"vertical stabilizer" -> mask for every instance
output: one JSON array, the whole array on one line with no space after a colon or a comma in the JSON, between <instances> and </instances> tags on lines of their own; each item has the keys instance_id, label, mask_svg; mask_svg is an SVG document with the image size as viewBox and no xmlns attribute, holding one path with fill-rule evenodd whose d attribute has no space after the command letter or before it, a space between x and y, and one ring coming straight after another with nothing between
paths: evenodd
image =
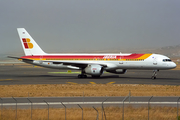
<instances>
[{"instance_id":1,"label":"vertical stabilizer","mask_svg":"<svg viewBox=\"0 0 180 120\"><path fill-rule=\"evenodd\" d=\"M17 28L18 33L20 38L21 44L22 42L23 49L25 53L26 57L28 55L45 55L46 54L39 46L29 34L24 28Z\"/></svg>"}]
</instances>

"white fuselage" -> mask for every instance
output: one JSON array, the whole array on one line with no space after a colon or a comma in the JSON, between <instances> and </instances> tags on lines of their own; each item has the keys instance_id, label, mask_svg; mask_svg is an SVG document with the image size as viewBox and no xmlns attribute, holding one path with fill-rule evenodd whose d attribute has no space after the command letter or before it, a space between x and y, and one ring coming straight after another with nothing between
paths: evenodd
<instances>
[{"instance_id":1,"label":"white fuselage","mask_svg":"<svg viewBox=\"0 0 180 120\"><path fill-rule=\"evenodd\" d=\"M148 57L146 59L140 60L136 59L132 59L124 60L123 58L121 59L119 58L118 60L111 58L107 60L108 59L98 59L96 56L96 55L107 56L107 55L112 56L117 56L120 54L67 54L47 54L50 56L75 56L79 55L84 56L91 55L89 56L94 56L94 59L72 59L71 58L63 60L50 59L46 59L46 61L42 55L40 59L35 59L31 58L34 60L32 64L45 67L59 69L81 69L81 68L70 65L64 65L64 63L68 63L83 64L98 64L106 66L105 68L104 66L104 70L121 69L140 69L155 70L155 69L159 70L172 69L176 67L176 64L173 62L167 57L163 55L156 54L152 54ZM121 54L122 57L130 55L128 54ZM59 64L54 64L54 62L59 62Z\"/></svg>"}]
</instances>

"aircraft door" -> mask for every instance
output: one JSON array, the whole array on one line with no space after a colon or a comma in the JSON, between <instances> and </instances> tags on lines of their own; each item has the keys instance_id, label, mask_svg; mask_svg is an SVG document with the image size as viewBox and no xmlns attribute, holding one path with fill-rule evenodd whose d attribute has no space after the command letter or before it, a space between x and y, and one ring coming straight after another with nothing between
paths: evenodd
<instances>
[{"instance_id":1,"label":"aircraft door","mask_svg":"<svg viewBox=\"0 0 180 120\"><path fill-rule=\"evenodd\" d=\"M42 54L40 57L40 60L44 59L43 58Z\"/></svg>"},{"instance_id":2,"label":"aircraft door","mask_svg":"<svg viewBox=\"0 0 180 120\"><path fill-rule=\"evenodd\" d=\"M40 58L39 63L42 64L43 63L42 59L43 61L43 56L40 56Z\"/></svg>"},{"instance_id":3,"label":"aircraft door","mask_svg":"<svg viewBox=\"0 0 180 120\"><path fill-rule=\"evenodd\" d=\"M153 63L153 65L157 65L157 61L156 58L154 58Z\"/></svg>"},{"instance_id":4,"label":"aircraft door","mask_svg":"<svg viewBox=\"0 0 180 120\"><path fill-rule=\"evenodd\" d=\"M124 56L120 56L120 59L119 64L123 64L123 59L122 61L123 57Z\"/></svg>"}]
</instances>

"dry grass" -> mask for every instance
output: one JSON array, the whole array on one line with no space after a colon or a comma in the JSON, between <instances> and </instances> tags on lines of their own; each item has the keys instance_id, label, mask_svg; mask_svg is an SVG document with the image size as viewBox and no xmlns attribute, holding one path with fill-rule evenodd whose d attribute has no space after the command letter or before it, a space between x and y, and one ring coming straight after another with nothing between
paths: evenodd
<instances>
[{"instance_id":1,"label":"dry grass","mask_svg":"<svg viewBox=\"0 0 180 120\"><path fill-rule=\"evenodd\" d=\"M157 120L165 120L176 119L176 115L177 109L173 107L151 107L150 110L150 119ZM130 106L129 107L125 107L124 112L124 119L127 120L144 120L148 118L148 109L149 108L145 107L134 108ZM109 120L117 120L122 119L122 108L116 107L107 107L105 108L106 118ZM81 120L82 118L82 113L81 109L77 108L66 109L66 119L69 120ZM50 108L49 111L49 119L52 120L63 120L65 117L65 112L63 108L56 109ZM47 109L33 109L32 112L32 119L35 120L44 120L48 119L48 113ZM83 116L84 120L89 120L96 119L97 115L97 112L92 108L83 108ZM30 120L31 118L31 113L30 109L18 109L17 114L17 116L18 120ZM1 120L10 120L15 119L16 115L16 113L14 109L3 109L2 117ZM102 119L102 113L101 108L95 108L98 110L99 114L99 119Z\"/></svg>"},{"instance_id":2,"label":"dry grass","mask_svg":"<svg viewBox=\"0 0 180 120\"><path fill-rule=\"evenodd\" d=\"M18 97L27 97L29 93L29 97L40 97L69 96L83 96L83 91L85 96L126 96L129 94L129 90L131 91L131 95L134 96L179 96L180 94L180 86L160 85L143 85L133 84L135 85L127 84L93 84L95 85L89 84L78 84L74 85L66 84L54 84L50 85L0 85L0 97L13 97L11 96Z\"/></svg>"}]
</instances>

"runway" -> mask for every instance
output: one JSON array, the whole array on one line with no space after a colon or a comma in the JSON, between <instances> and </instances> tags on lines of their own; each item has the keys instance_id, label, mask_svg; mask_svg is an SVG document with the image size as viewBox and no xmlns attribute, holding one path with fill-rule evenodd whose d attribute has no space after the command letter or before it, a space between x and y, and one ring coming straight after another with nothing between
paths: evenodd
<instances>
[{"instance_id":1,"label":"runway","mask_svg":"<svg viewBox=\"0 0 180 120\"><path fill-rule=\"evenodd\" d=\"M88 78L83 78L79 79L77 76L79 71L72 71L72 73L67 73L67 70L60 70L44 68L23 65L0 65L0 85L11 85L32 84L144 84L165 85L180 85L180 70L166 70L158 72L157 79L153 80L151 79L152 71L148 70L128 70L126 74L117 74L105 73L99 78L93 78L89 75Z\"/></svg>"}]
</instances>

